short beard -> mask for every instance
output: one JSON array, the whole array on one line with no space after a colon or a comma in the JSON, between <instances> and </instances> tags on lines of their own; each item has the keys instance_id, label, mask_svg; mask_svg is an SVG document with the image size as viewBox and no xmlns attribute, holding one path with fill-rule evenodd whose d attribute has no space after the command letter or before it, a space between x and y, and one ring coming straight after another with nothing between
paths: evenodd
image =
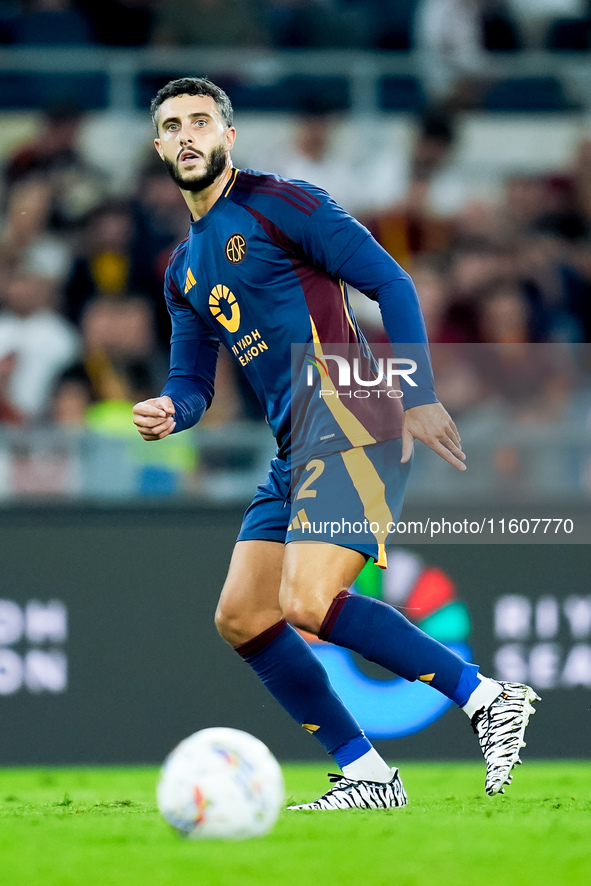
<instances>
[{"instance_id":1,"label":"short beard","mask_svg":"<svg viewBox=\"0 0 591 886\"><path fill-rule=\"evenodd\" d=\"M205 170L199 178L195 179L185 179L179 171L174 163L168 159L164 158L164 162L171 177L177 186L183 190L196 193L202 191L212 185L225 169L226 165L226 151L221 145L213 148L207 159Z\"/></svg>"}]
</instances>

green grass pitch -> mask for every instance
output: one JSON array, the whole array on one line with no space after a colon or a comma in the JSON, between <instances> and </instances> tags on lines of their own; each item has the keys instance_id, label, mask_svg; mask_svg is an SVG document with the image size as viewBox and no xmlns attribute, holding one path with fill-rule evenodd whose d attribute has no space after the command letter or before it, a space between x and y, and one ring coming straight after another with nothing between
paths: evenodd
<instances>
[{"instance_id":1,"label":"green grass pitch","mask_svg":"<svg viewBox=\"0 0 591 886\"><path fill-rule=\"evenodd\" d=\"M0 886L189 886L290 886L294 884L397 886L589 886L591 882L591 763L581 762L528 762L519 769L506 795L489 798L483 792L484 764L409 763L400 767L410 800L406 809L369 812L296 813L284 811L272 833L263 838L241 842L183 841L160 819L153 796L158 769L145 767L116 768L0 769ZM313 799L328 786L324 766L286 765L284 771L288 795L298 800Z\"/></svg>"}]
</instances>

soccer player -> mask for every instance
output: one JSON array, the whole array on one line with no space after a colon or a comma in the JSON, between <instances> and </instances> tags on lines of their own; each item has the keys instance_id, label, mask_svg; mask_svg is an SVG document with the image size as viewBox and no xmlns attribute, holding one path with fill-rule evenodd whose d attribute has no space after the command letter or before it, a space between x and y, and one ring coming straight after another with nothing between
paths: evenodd
<instances>
[{"instance_id":1,"label":"soccer player","mask_svg":"<svg viewBox=\"0 0 591 886\"><path fill-rule=\"evenodd\" d=\"M322 798L294 809L386 808L406 805L407 797L397 768L391 768L373 747L330 684L326 672L297 628L356 652L408 680L425 681L465 710L478 737L487 765L485 790L494 795L510 782L536 694L526 685L496 682L416 627L392 606L348 591L369 558L385 567L386 524L398 519L415 439L420 440L458 470L466 469L457 428L433 392L425 330L416 293L410 278L361 225L314 185L233 167L230 154L235 138L231 102L223 90L204 78L173 80L159 91L150 106L156 130L155 147L185 199L191 215L189 234L171 255L165 281L165 295L172 322L170 374L161 396L135 404L134 422L145 441L156 441L195 425L212 402L217 354L221 342L239 363L261 401L278 446L267 480L260 485L242 523L216 613L216 627L293 718L318 739L342 771ZM386 398L378 410L339 396L334 379L335 347L372 361L347 299L347 282L377 301L396 356L416 368L420 384L406 385L403 402ZM331 510L334 500L350 522L370 520L371 531L338 539L305 532ZM318 375L316 387L307 388L292 369L291 344L301 343ZM323 397L315 398L321 379Z\"/></svg>"}]
</instances>

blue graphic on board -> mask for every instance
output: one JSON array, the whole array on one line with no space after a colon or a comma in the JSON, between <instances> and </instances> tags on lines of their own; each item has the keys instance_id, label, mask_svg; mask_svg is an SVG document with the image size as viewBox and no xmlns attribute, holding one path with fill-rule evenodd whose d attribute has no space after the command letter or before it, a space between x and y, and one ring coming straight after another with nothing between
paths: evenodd
<instances>
[{"instance_id":1,"label":"blue graphic on board","mask_svg":"<svg viewBox=\"0 0 591 886\"><path fill-rule=\"evenodd\" d=\"M305 635L328 673L332 684L369 738L392 739L414 734L439 719L453 703L428 685L417 681L411 683L398 677L383 680L372 677L362 671L350 651ZM471 661L472 651L467 642L471 628L470 615L464 603L458 599L453 581L439 568L425 565L422 559L405 550L393 549L388 552L389 567L385 572L369 562L351 591L380 599L397 607L415 624L428 634L443 643L467 661Z\"/></svg>"}]
</instances>

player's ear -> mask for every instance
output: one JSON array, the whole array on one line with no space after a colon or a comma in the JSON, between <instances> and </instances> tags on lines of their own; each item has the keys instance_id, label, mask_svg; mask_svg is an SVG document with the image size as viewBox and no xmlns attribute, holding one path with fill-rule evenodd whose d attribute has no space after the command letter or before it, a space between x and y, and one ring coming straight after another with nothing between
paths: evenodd
<instances>
[{"instance_id":1,"label":"player's ear","mask_svg":"<svg viewBox=\"0 0 591 886\"><path fill-rule=\"evenodd\" d=\"M236 129L233 127L228 127L225 132L226 150L229 151L231 150L234 144L236 135Z\"/></svg>"},{"instance_id":2,"label":"player's ear","mask_svg":"<svg viewBox=\"0 0 591 886\"><path fill-rule=\"evenodd\" d=\"M163 152L160 139L156 138L154 141L154 145L161 159L164 159L163 154Z\"/></svg>"}]
</instances>

